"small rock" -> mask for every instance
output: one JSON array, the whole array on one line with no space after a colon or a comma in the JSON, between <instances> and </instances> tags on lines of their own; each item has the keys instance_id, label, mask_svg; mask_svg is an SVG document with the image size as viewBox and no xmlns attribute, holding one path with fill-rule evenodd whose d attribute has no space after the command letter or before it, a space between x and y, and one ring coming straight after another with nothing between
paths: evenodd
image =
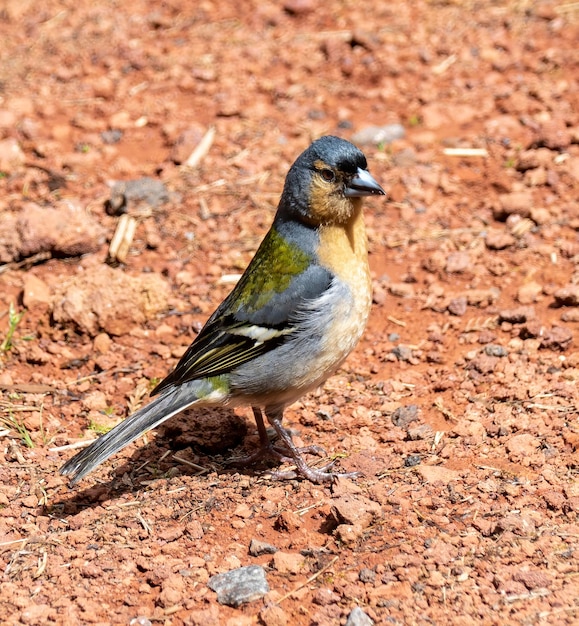
<instances>
[{"instance_id":1,"label":"small rock","mask_svg":"<svg viewBox=\"0 0 579 626\"><path fill-rule=\"evenodd\" d=\"M454 480L457 480L460 476L460 472L440 466L421 465L416 469L426 482L431 483L442 482L440 483L446 484Z\"/></svg>"},{"instance_id":2,"label":"small rock","mask_svg":"<svg viewBox=\"0 0 579 626\"><path fill-rule=\"evenodd\" d=\"M238 607L242 604L257 600L265 595L269 592L269 586L267 582L264 569L261 566L254 565L243 567L220 574L211 577L207 583L208 587L217 593L217 600L219 603L234 607Z\"/></svg>"},{"instance_id":3,"label":"small rock","mask_svg":"<svg viewBox=\"0 0 579 626\"><path fill-rule=\"evenodd\" d=\"M495 369L498 363L498 358L494 356L490 356L487 352L480 354L470 361L466 369L473 369L481 374L486 375L492 373Z\"/></svg>"},{"instance_id":4,"label":"small rock","mask_svg":"<svg viewBox=\"0 0 579 626\"><path fill-rule=\"evenodd\" d=\"M544 571L536 570L520 570L513 575L513 580L523 583L527 589L531 590L539 588L547 588L551 586L553 580Z\"/></svg>"},{"instance_id":5,"label":"small rock","mask_svg":"<svg viewBox=\"0 0 579 626\"><path fill-rule=\"evenodd\" d=\"M544 333L541 339L540 348L554 350L564 351L571 345L573 338L572 332L567 328L558 326L554 326Z\"/></svg>"},{"instance_id":6,"label":"small rock","mask_svg":"<svg viewBox=\"0 0 579 626\"><path fill-rule=\"evenodd\" d=\"M561 321L566 322L579 322L579 308L572 308L564 311L561 315Z\"/></svg>"},{"instance_id":7,"label":"small rock","mask_svg":"<svg viewBox=\"0 0 579 626\"><path fill-rule=\"evenodd\" d=\"M360 570L358 576L359 580L364 583L374 583L376 578L376 574L375 570L368 568L364 568Z\"/></svg>"},{"instance_id":8,"label":"small rock","mask_svg":"<svg viewBox=\"0 0 579 626\"><path fill-rule=\"evenodd\" d=\"M25 307L29 309L36 304L46 305L50 303L51 299L50 289L46 283L33 274L27 273L24 278L24 283L23 287L22 300Z\"/></svg>"},{"instance_id":9,"label":"small rock","mask_svg":"<svg viewBox=\"0 0 579 626\"><path fill-rule=\"evenodd\" d=\"M519 336L523 339L534 339L543 337L546 331L545 326L538 320L531 320L524 324L520 330Z\"/></svg>"},{"instance_id":10,"label":"small rock","mask_svg":"<svg viewBox=\"0 0 579 626\"><path fill-rule=\"evenodd\" d=\"M553 119L541 124L537 138L536 143L538 146L547 148L551 150L564 150L571 144L571 135L563 119Z\"/></svg>"},{"instance_id":11,"label":"small rock","mask_svg":"<svg viewBox=\"0 0 579 626\"><path fill-rule=\"evenodd\" d=\"M102 411L107 408L108 405L106 395L101 391L95 390L85 395L82 399L82 405L85 410Z\"/></svg>"},{"instance_id":12,"label":"small rock","mask_svg":"<svg viewBox=\"0 0 579 626\"><path fill-rule=\"evenodd\" d=\"M448 273L462 273L471 268L472 262L470 254L466 251L456 251L447 256L445 270Z\"/></svg>"},{"instance_id":13,"label":"small rock","mask_svg":"<svg viewBox=\"0 0 579 626\"><path fill-rule=\"evenodd\" d=\"M107 214L112 215L119 215L125 212L129 209L134 206L144 205L151 208L157 208L169 200L169 193L165 185L159 180L148 177L144 177L136 180L120 181L112 183L110 198L106 201L105 206Z\"/></svg>"},{"instance_id":14,"label":"small rock","mask_svg":"<svg viewBox=\"0 0 579 626\"><path fill-rule=\"evenodd\" d=\"M522 306L514 309L506 309L499 312L499 323L504 322L508 322L514 324L521 324L526 322L535 318L535 311L533 307L527 306Z\"/></svg>"},{"instance_id":15,"label":"small rock","mask_svg":"<svg viewBox=\"0 0 579 626\"><path fill-rule=\"evenodd\" d=\"M297 574L303 571L306 559L303 555L296 553L289 553L278 551L273 555L272 563L273 567L281 574Z\"/></svg>"},{"instance_id":16,"label":"small rock","mask_svg":"<svg viewBox=\"0 0 579 626\"><path fill-rule=\"evenodd\" d=\"M408 456L404 459L404 466L407 467L414 467L420 464L421 460L421 456L417 454L413 454Z\"/></svg>"},{"instance_id":17,"label":"small rock","mask_svg":"<svg viewBox=\"0 0 579 626\"><path fill-rule=\"evenodd\" d=\"M304 15L311 12L316 8L316 4L311 0L286 0L283 5L284 10L291 15L297 16Z\"/></svg>"},{"instance_id":18,"label":"small rock","mask_svg":"<svg viewBox=\"0 0 579 626\"><path fill-rule=\"evenodd\" d=\"M484 349L485 354L495 357L503 357L508 356L508 351L502 346L494 344L487 344Z\"/></svg>"},{"instance_id":19,"label":"small rock","mask_svg":"<svg viewBox=\"0 0 579 626\"><path fill-rule=\"evenodd\" d=\"M23 205L20 212L15 214L8 213L0 214L0 263L9 262L29 257L42 252L47 252L62 256L78 256L97 251L105 240L105 230L87 213L72 201L63 201L52 207L42 207L33 203Z\"/></svg>"},{"instance_id":20,"label":"small rock","mask_svg":"<svg viewBox=\"0 0 579 626\"><path fill-rule=\"evenodd\" d=\"M520 536L533 536L536 531L536 525L531 516L513 513L514 514L507 514L497 520L495 531L508 531Z\"/></svg>"},{"instance_id":21,"label":"small rock","mask_svg":"<svg viewBox=\"0 0 579 626\"><path fill-rule=\"evenodd\" d=\"M250 543L249 550L249 555L256 557L265 554L274 554L279 549L274 546L268 543L261 541L257 539L252 539Z\"/></svg>"},{"instance_id":22,"label":"small rock","mask_svg":"<svg viewBox=\"0 0 579 626\"><path fill-rule=\"evenodd\" d=\"M332 604L337 604L340 600L340 596L330 589L328 588L319 588L315 593L312 599L312 602L320 606L326 606Z\"/></svg>"},{"instance_id":23,"label":"small rock","mask_svg":"<svg viewBox=\"0 0 579 626\"><path fill-rule=\"evenodd\" d=\"M112 345L112 340L108 334L104 333L100 333L93 339L93 347L94 351L100 354L104 354L108 352Z\"/></svg>"},{"instance_id":24,"label":"small rock","mask_svg":"<svg viewBox=\"0 0 579 626\"><path fill-rule=\"evenodd\" d=\"M289 618L287 614L280 606L273 604L274 605L267 606L262 609L259 614L260 622L264 624L264 626L287 626L289 623Z\"/></svg>"},{"instance_id":25,"label":"small rock","mask_svg":"<svg viewBox=\"0 0 579 626\"><path fill-rule=\"evenodd\" d=\"M537 301L537 297L542 293L543 287L542 285L534 281L529 281L521 286L518 290L517 295L517 300L523 305L532 303Z\"/></svg>"},{"instance_id":26,"label":"small rock","mask_svg":"<svg viewBox=\"0 0 579 626\"><path fill-rule=\"evenodd\" d=\"M491 250L502 250L514 245L516 242L515 238L509 233L503 230L490 228L487 233L485 240L486 247Z\"/></svg>"},{"instance_id":27,"label":"small rock","mask_svg":"<svg viewBox=\"0 0 579 626\"><path fill-rule=\"evenodd\" d=\"M579 285L569 284L557 290L553 295L555 302L555 306L567 306L574 307L579 306Z\"/></svg>"},{"instance_id":28,"label":"small rock","mask_svg":"<svg viewBox=\"0 0 579 626\"><path fill-rule=\"evenodd\" d=\"M294 532L299 529L302 525L302 518L297 514L290 511L283 511L277 518L274 524L274 528L278 531L285 532Z\"/></svg>"},{"instance_id":29,"label":"small rock","mask_svg":"<svg viewBox=\"0 0 579 626\"><path fill-rule=\"evenodd\" d=\"M553 153L548 148L541 148L537 149L533 149L524 151L519 154L517 159L516 168L519 171L523 172L540 167L545 168L552 166L553 160Z\"/></svg>"},{"instance_id":30,"label":"small rock","mask_svg":"<svg viewBox=\"0 0 579 626\"><path fill-rule=\"evenodd\" d=\"M101 133L101 139L105 144L109 145L113 145L121 141L124 132L119 129L112 129L110 130L106 130Z\"/></svg>"},{"instance_id":31,"label":"small rock","mask_svg":"<svg viewBox=\"0 0 579 626\"><path fill-rule=\"evenodd\" d=\"M220 618L219 607L215 604L213 604L208 607L209 608L191 611L188 615L185 623L189 626L222 626L224 620Z\"/></svg>"},{"instance_id":32,"label":"small rock","mask_svg":"<svg viewBox=\"0 0 579 626\"><path fill-rule=\"evenodd\" d=\"M467 309L467 298L463 296L459 296L450 300L447 307L448 311L453 315L457 316L461 316L465 314Z\"/></svg>"},{"instance_id":33,"label":"small rock","mask_svg":"<svg viewBox=\"0 0 579 626\"><path fill-rule=\"evenodd\" d=\"M388 287L389 292L393 295L397 297L407 298L411 298L415 296L415 291L413 286L407 283L391 283Z\"/></svg>"},{"instance_id":34,"label":"small rock","mask_svg":"<svg viewBox=\"0 0 579 626\"><path fill-rule=\"evenodd\" d=\"M392 422L396 427L405 428L411 423L418 420L418 406L414 404L409 405L400 407L395 410L391 418Z\"/></svg>"},{"instance_id":35,"label":"small rock","mask_svg":"<svg viewBox=\"0 0 579 626\"><path fill-rule=\"evenodd\" d=\"M29 625L33 625L45 623L52 621L55 616L55 610L46 604L35 604L31 602L26 608L22 610L19 621L24 624Z\"/></svg>"},{"instance_id":36,"label":"small rock","mask_svg":"<svg viewBox=\"0 0 579 626\"><path fill-rule=\"evenodd\" d=\"M413 352L411 348L407 346L401 344L393 348L391 351L394 355L399 361L410 362L413 356Z\"/></svg>"},{"instance_id":37,"label":"small rock","mask_svg":"<svg viewBox=\"0 0 579 626\"><path fill-rule=\"evenodd\" d=\"M433 435L433 431L432 427L428 424L420 424L420 425L413 427L407 429L407 435L409 440L413 441L422 440L426 440L430 439Z\"/></svg>"},{"instance_id":38,"label":"small rock","mask_svg":"<svg viewBox=\"0 0 579 626\"><path fill-rule=\"evenodd\" d=\"M337 540L346 545L350 545L359 541L364 536L364 529L360 525L354 524L340 524L335 528L334 534Z\"/></svg>"},{"instance_id":39,"label":"small rock","mask_svg":"<svg viewBox=\"0 0 579 626\"><path fill-rule=\"evenodd\" d=\"M338 522L352 525L356 524L366 528L382 515L382 510L379 504L361 495L344 495L332 500L332 505L331 510L334 517Z\"/></svg>"},{"instance_id":40,"label":"small rock","mask_svg":"<svg viewBox=\"0 0 579 626\"><path fill-rule=\"evenodd\" d=\"M131 619L129 623L129 626L152 626L152 623L150 619L144 616L138 616L136 617Z\"/></svg>"},{"instance_id":41,"label":"small rock","mask_svg":"<svg viewBox=\"0 0 579 626\"><path fill-rule=\"evenodd\" d=\"M536 452L540 445L540 440L532 435L525 433L511 437L506 443L506 449L513 457L526 457L530 456Z\"/></svg>"},{"instance_id":42,"label":"small rock","mask_svg":"<svg viewBox=\"0 0 579 626\"><path fill-rule=\"evenodd\" d=\"M158 601L161 606L165 608L176 605L182 601L185 593L185 581L183 576L176 574L172 574L163 580L161 592L159 592Z\"/></svg>"},{"instance_id":43,"label":"small rock","mask_svg":"<svg viewBox=\"0 0 579 626\"><path fill-rule=\"evenodd\" d=\"M13 172L21 168L25 161L25 155L15 138L9 138L0 140L0 172Z\"/></svg>"},{"instance_id":44,"label":"small rock","mask_svg":"<svg viewBox=\"0 0 579 626\"><path fill-rule=\"evenodd\" d=\"M359 607L355 607L349 614L346 622L346 626L372 626L375 622Z\"/></svg>"},{"instance_id":45,"label":"small rock","mask_svg":"<svg viewBox=\"0 0 579 626\"><path fill-rule=\"evenodd\" d=\"M398 139L404 138L405 134L405 130L403 126L395 123L382 126L368 126L355 133L352 138L353 143L361 146L368 145L373 145L377 146L381 144L389 144Z\"/></svg>"},{"instance_id":46,"label":"small rock","mask_svg":"<svg viewBox=\"0 0 579 626\"><path fill-rule=\"evenodd\" d=\"M545 225L553 220L552 216L549 210L543 207L534 207L531 211L530 217L533 222L538 225Z\"/></svg>"},{"instance_id":47,"label":"small rock","mask_svg":"<svg viewBox=\"0 0 579 626\"><path fill-rule=\"evenodd\" d=\"M549 175L547 170L541 167L535 169L527 171L524 176L525 184L530 187L541 186L547 184ZM531 211L531 217L533 212L533 208Z\"/></svg>"},{"instance_id":48,"label":"small rock","mask_svg":"<svg viewBox=\"0 0 579 626\"><path fill-rule=\"evenodd\" d=\"M533 204L533 197L531 191L520 191L499 195L499 206L493 208L493 215L495 219L503 221L506 220L509 215L516 214L520 215L523 217L529 217L531 208Z\"/></svg>"}]
</instances>

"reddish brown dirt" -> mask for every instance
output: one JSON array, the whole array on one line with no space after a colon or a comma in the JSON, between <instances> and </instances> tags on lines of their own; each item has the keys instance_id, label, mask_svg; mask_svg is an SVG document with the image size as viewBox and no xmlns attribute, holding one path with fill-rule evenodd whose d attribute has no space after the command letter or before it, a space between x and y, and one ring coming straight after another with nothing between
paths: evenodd
<instances>
[{"instance_id":1,"label":"reddish brown dirt","mask_svg":"<svg viewBox=\"0 0 579 626\"><path fill-rule=\"evenodd\" d=\"M577 624L579 619L579 389L579 91L577 2L311 2L115 2L6 0L0 8L0 218L18 220L35 204L45 208L72 202L86 223L95 223L94 251L80 257L64 252L28 259L18 248L0 272L0 343L7 337L9 304L25 314L0 355L0 622L4 624L127 624L137 617L164 624L290 625L342 624L357 605L377 624ZM143 401L152 379L165 375L231 285L221 277L242 271L270 224L288 166L313 138L330 133L349 139L363 127L398 122L406 128L406 137L386 146L363 146L372 172L390 196L366 202L376 300L365 337L336 377L287 411L287 422L303 443L323 445L341 470L360 470L364 477L325 488L300 481L274 483L261 468L232 470L227 459L251 450L257 441L250 412L198 413L179 418L130 446L71 490L57 469L74 451L54 449L96 436L92 428L111 426ZM105 213L110 181L147 176L164 181L171 199L157 208L128 206L139 223L127 260L113 275L155 276L167 286L160 312L120 313L92 331L57 315L63 284L80 287L101 270L119 218ZM238 609L220 605L206 583L211 575L249 564L264 565L271 593ZM193 170L175 164L178 143L186 157L211 125L217 130L211 150ZM275 545L278 555L249 556L252 538ZM450 155L448 148L484 148L486 156ZM121 130L118 143L105 143L103 131ZM16 236L16 226L4 226L3 242Z\"/></svg>"}]
</instances>

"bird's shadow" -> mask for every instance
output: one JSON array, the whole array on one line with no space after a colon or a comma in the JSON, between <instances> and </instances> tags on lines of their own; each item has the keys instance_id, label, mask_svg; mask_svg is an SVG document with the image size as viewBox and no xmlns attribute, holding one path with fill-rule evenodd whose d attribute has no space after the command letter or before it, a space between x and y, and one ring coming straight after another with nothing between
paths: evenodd
<instances>
[{"instance_id":1,"label":"bird's shadow","mask_svg":"<svg viewBox=\"0 0 579 626\"><path fill-rule=\"evenodd\" d=\"M253 466L241 467L234 464L235 458L244 453L233 451L244 445L249 449L255 438L254 445L258 446L257 433L250 423L230 409L213 408L200 411L185 411L158 428L150 443L144 446L139 446L129 460L116 468L110 480L92 485L83 489L72 485L66 493L59 492L60 498L52 500L44 508L43 515L72 516L87 508L94 508L106 501L126 493L142 490L144 482L176 475L198 475L217 470L222 474L242 473L248 475L256 475L263 471L263 466Z\"/></svg>"}]
</instances>

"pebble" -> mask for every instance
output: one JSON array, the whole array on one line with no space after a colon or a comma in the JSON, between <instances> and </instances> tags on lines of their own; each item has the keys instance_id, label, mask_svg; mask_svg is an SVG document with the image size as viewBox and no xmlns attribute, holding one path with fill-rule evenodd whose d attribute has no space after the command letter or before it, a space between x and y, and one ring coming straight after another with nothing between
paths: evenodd
<instances>
[{"instance_id":1,"label":"pebble","mask_svg":"<svg viewBox=\"0 0 579 626\"><path fill-rule=\"evenodd\" d=\"M157 208L169 200L169 193L165 185L159 180L148 177L144 177L139 179L124 181L118 181L114 183L111 188L110 198L106 203L106 210L109 215L118 215L125 211L125 208L134 205L143 204L148 207Z\"/></svg>"},{"instance_id":2,"label":"pebble","mask_svg":"<svg viewBox=\"0 0 579 626\"><path fill-rule=\"evenodd\" d=\"M467 304L468 306L467 298L463 296L460 296L455 298L451 299L447 307L448 311L453 315L457 316L461 316L465 314L467 310Z\"/></svg>"},{"instance_id":3,"label":"pebble","mask_svg":"<svg viewBox=\"0 0 579 626\"><path fill-rule=\"evenodd\" d=\"M289 623L289 618L286 612L278 605L271 605L263 608L259 613L260 623L262 623L266 626L287 626Z\"/></svg>"},{"instance_id":4,"label":"pebble","mask_svg":"<svg viewBox=\"0 0 579 626\"><path fill-rule=\"evenodd\" d=\"M504 231L504 230L489 228L485 240L486 247L491 250L502 250L514 245L516 242L515 238L509 233Z\"/></svg>"},{"instance_id":5,"label":"pebble","mask_svg":"<svg viewBox=\"0 0 579 626\"><path fill-rule=\"evenodd\" d=\"M462 273L471 268L472 262L470 254L466 251L457 251L449 254L446 260L445 271L448 273Z\"/></svg>"},{"instance_id":6,"label":"pebble","mask_svg":"<svg viewBox=\"0 0 579 626\"><path fill-rule=\"evenodd\" d=\"M343 524L358 525L365 529L382 515L382 510L379 504L363 496L351 494L353 495L344 495L338 498L333 498L331 508L332 514L338 522Z\"/></svg>"},{"instance_id":7,"label":"pebble","mask_svg":"<svg viewBox=\"0 0 579 626\"><path fill-rule=\"evenodd\" d=\"M544 349L557 350L562 351L567 349L572 344L573 338L573 334L568 328L559 326L553 326L552 328L544 332L541 340L540 347Z\"/></svg>"},{"instance_id":8,"label":"pebble","mask_svg":"<svg viewBox=\"0 0 579 626\"><path fill-rule=\"evenodd\" d=\"M418 406L414 404L410 404L410 405L397 408L392 415L391 419L393 424L397 427L404 428L414 421L418 420Z\"/></svg>"},{"instance_id":9,"label":"pebble","mask_svg":"<svg viewBox=\"0 0 579 626\"><path fill-rule=\"evenodd\" d=\"M139 616L130 620L129 625L130 626L152 626L152 622L147 617L143 616Z\"/></svg>"},{"instance_id":10,"label":"pebble","mask_svg":"<svg viewBox=\"0 0 579 626\"><path fill-rule=\"evenodd\" d=\"M445 484L457 479L461 476L458 471L439 466L420 465L417 469L418 472L427 483L435 483L439 482Z\"/></svg>"},{"instance_id":11,"label":"pebble","mask_svg":"<svg viewBox=\"0 0 579 626\"><path fill-rule=\"evenodd\" d=\"M391 350L392 354L400 361L408 362L412 360L413 354L412 349L407 346L403 345L398 345Z\"/></svg>"},{"instance_id":12,"label":"pebble","mask_svg":"<svg viewBox=\"0 0 579 626\"><path fill-rule=\"evenodd\" d=\"M105 333L100 333L93 339L93 348L96 352L100 354L104 354L108 352L111 348L112 344L112 339Z\"/></svg>"},{"instance_id":13,"label":"pebble","mask_svg":"<svg viewBox=\"0 0 579 626\"><path fill-rule=\"evenodd\" d=\"M532 435L525 433L514 436L506 442L506 450L512 455L516 457L530 456L532 454L540 447L540 440Z\"/></svg>"},{"instance_id":14,"label":"pebble","mask_svg":"<svg viewBox=\"0 0 579 626\"><path fill-rule=\"evenodd\" d=\"M540 295L543 289L542 285L534 281L530 281L525 283L518 289L517 294L517 300L523 305L532 303L537 301L538 296Z\"/></svg>"},{"instance_id":15,"label":"pebble","mask_svg":"<svg viewBox=\"0 0 579 626\"><path fill-rule=\"evenodd\" d=\"M382 126L368 126L355 133L352 138L352 142L360 146L371 145L389 144L398 139L404 138L406 133L404 128L401 124L395 123Z\"/></svg>"},{"instance_id":16,"label":"pebble","mask_svg":"<svg viewBox=\"0 0 579 626\"><path fill-rule=\"evenodd\" d=\"M533 307L529 306L523 306L512 309L504 309L499 312L499 323L506 322L514 324L519 324L524 323L535 318L535 311Z\"/></svg>"},{"instance_id":17,"label":"pebble","mask_svg":"<svg viewBox=\"0 0 579 626\"><path fill-rule=\"evenodd\" d=\"M340 600L340 596L330 589L328 588L320 588L313 594L312 602L320 606L325 606L338 603Z\"/></svg>"},{"instance_id":18,"label":"pebble","mask_svg":"<svg viewBox=\"0 0 579 626\"><path fill-rule=\"evenodd\" d=\"M36 304L47 305L51 299L50 289L45 282L33 274L27 273L24 277L24 282L23 286L22 299L24 306L29 309Z\"/></svg>"},{"instance_id":19,"label":"pebble","mask_svg":"<svg viewBox=\"0 0 579 626\"><path fill-rule=\"evenodd\" d=\"M536 142L539 146L553 150L564 150L571 144L571 135L563 119L552 119L541 124Z\"/></svg>"},{"instance_id":20,"label":"pebble","mask_svg":"<svg viewBox=\"0 0 579 626\"><path fill-rule=\"evenodd\" d=\"M209 588L217 593L217 600L219 603L234 607L238 607L242 604L257 600L265 595L269 592L269 586L266 579L264 567L256 565L252 565L243 567L213 576L209 580L207 584Z\"/></svg>"},{"instance_id":21,"label":"pebble","mask_svg":"<svg viewBox=\"0 0 579 626\"><path fill-rule=\"evenodd\" d=\"M404 466L407 467L414 467L419 464L420 464L421 460L421 459L420 455L416 454L412 454L405 458L404 462Z\"/></svg>"},{"instance_id":22,"label":"pebble","mask_svg":"<svg viewBox=\"0 0 579 626\"><path fill-rule=\"evenodd\" d=\"M355 607L349 614L346 622L346 626L372 626L375 622L359 607Z\"/></svg>"},{"instance_id":23,"label":"pebble","mask_svg":"<svg viewBox=\"0 0 579 626\"><path fill-rule=\"evenodd\" d=\"M488 356L499 357L504 357L508 355L508 351L502 346L494 344L488 344L484 347L484 351Z\"/></svg>"},{"instance_id":24,"label":"pebble","mask_svg":"<svg viewBox=\"0 0 579 626\"><path fill-rule=\"evenodd\" d=\"M568 284L561 288L556 291L553 295L555 302L555 306L567 306L574 307L579 306L579 285L572 284Z\"/></svg>"},{"instance_id":25,"label":"pebble","mask_svg":"<svg viewBox=\"0 0 579 626\"><path fill-rule=\"evenodd\" d=\"M5 172L13 172L21 168L25 161L25 155L15 138L8 138L0 141L0 171Z\"/></svg>"},{"instance_id":26,"label":"pebble","mask_svg":"<svg viewBox=\"0 0 579 626\"><path fill-rule=\"evenodd\" d=\"M579 308L572 308L565 311L561 314L561 320L565 322L579 322Z\"/></svg>"},{"instance_id":27,"label":"pebble","mask_svg":"<svg viewBox=\"0 0 579 626\"><path fill-rule=\"evenodd\" d=\"M530 570L522 569L513 574L513 580L523 583L527 589L531 590L539 588L547 588L551 586L553 580L544 571L536 570Z\"/></svg>"},{"instance_id":28,"label":"pebble","mask_svg":"<svg viewBox=\"0 0 579 626\"><path fill-rule=\"evenodd\" d=\"M281 574L297 574L303 571L306 559L303 555L296 553L290 553L278 551L273 555L272 563L274 568Z\"/></svg>"},{"instance_id":29,"label":"pebble","mask_svg":"<svg viewBox=\"0 0 579 626\"><path fill-rule=\"evenodd\" d=\"M493 215L495 219L505 221L510 214L517 214L523 217L529 217L531 208L533 204L533 197L531 191L518 191L505 194L501 194L499 197L499 205L493 208Z\"/></svg>"},{"instance_id":30,"label":"pebble","mask_svg":"<svg viewBox=\"0 0 579 626\"><path fill-rule=\"evenodd\" d=\"M249 555L256 557L265 554L273 554L277 552L278 548L266 542L264 542L254 538L251 541L249 547Z\"/></svg>"}]
</instances>

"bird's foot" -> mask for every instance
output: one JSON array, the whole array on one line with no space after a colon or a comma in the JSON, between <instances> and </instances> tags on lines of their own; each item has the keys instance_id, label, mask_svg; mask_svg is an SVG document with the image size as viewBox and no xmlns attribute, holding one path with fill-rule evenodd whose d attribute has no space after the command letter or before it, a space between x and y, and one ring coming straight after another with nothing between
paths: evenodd
<instances>
[{"instance_id":1,"label":"bird's foot","mask_svg":"<svg viewBox=\"0 0 579 626\"><path fill-rule=\"evenodd\" d=\"M229 459L226 464L240 467L244 467L273 460L279 462L292 462L292 458L288 456L288 451L278 447L269 444L267 445L263 445L257 450L254 453L240 457Z\"/></svg>"},{"instance_id":2,"label":"bird's foot","mask_svg":"<svg viewBox=\"0 0 579 626\"><path fill-rule=\"evenodd\" d=\"M275 445L268 441L252 454L228 460L227 464L240 467L244 467L269 461L274 461L280 463L295 463L292 451L283 446ZM326 455L326 451L320 446L313 445L296 449L301 454L313 454L317 456L322 457Z\"/></svg>"},{"instance_id":3,"label":"bird's foot","mask_svg":"<svg viewBox=\"0 0 579 626\"><path fill-rule=\"evenodd\" d=\"M340 473L328 471L332 468L336 461L333 461L319 469L308 466L300 455L300 461L296 458L288 460L294 464L295 469L285 471L279 470L273 470L268 473L273 479L280 480L289 480L299 478L304 478L316 484L327 483L333 483L339 478L355 478L361 476L360 472Z\"/></svg>"}]
</instances>

